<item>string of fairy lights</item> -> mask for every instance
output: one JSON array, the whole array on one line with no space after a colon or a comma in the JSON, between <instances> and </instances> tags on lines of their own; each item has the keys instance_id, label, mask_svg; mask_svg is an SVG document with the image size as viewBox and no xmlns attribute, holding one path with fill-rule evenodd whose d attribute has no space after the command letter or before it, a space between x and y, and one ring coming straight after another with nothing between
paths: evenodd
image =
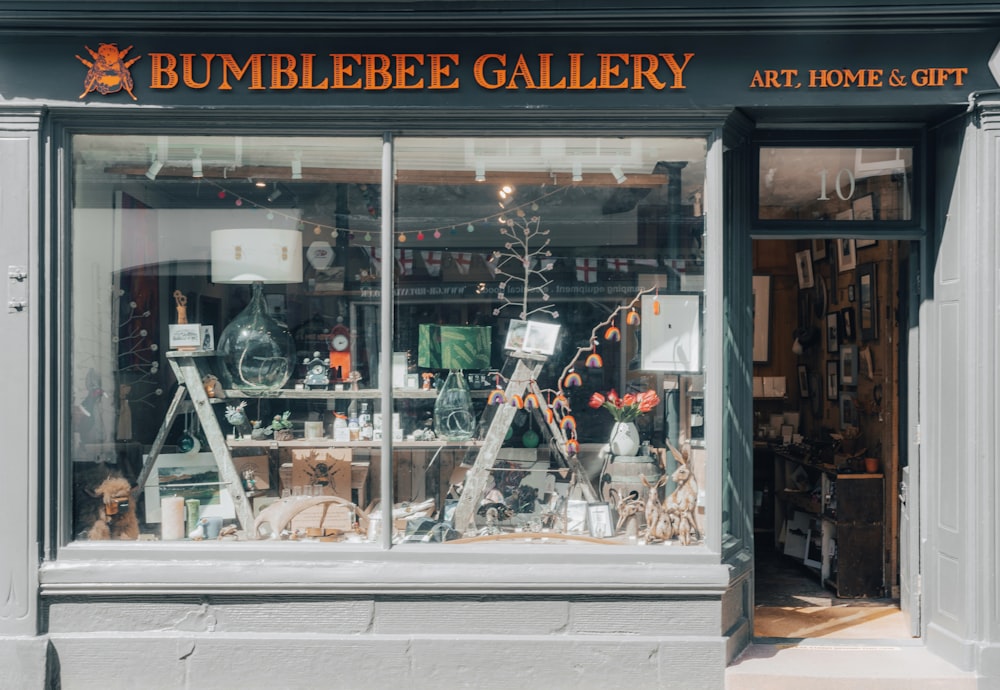
<instances>
[{"instance_id":1,"label":"string of fairy lights","mask_svg":"<svg viewBox=\"0 0 1000 690\"><path fill-rule=\"evenodd\" d=\"M502 199L499 211L494 213L444 225L405 230L394 231L398 243L406 243L411 237L419 242L431 237L438 240L446 234L456 235L461 232L474 233L477 229L477 224L493 222L505 224L506 216L511 214L524 215L526 211L538 211L540 202L569 190L571 186L559 186L548 190L531 200L508 205L510 196L509 188L502 188L498 191ZM217 189L217 198L223 200L231 197L235 206L239 207L248 206L254 209L265 211L268 220L280 219L299 223L302 229L311 228L314 234L319 235L327 231L334 240L343 232L354 238L360 233L352 229L321 222L304 222L297 216L238 193L218 181L207 179L203 181ZM371 242L381 234L381 230L365 230L361 238L366 242ZM374 212L370 206L369 214Z\"/></svg>"}]
</instances>

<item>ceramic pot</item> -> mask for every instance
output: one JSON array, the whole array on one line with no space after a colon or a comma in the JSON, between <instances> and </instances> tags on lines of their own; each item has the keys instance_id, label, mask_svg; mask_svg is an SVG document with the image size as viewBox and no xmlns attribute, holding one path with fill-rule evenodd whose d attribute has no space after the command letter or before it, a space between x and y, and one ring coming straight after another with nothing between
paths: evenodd
<instances>
[{"instance_id":1,"label":"ceramic pot","mask_svg":"<svg viewBox=\"0 0 1000 690\"><path fill-rule=\"evenodd\" d=\"M866 457L864 460L864 464L866 473L873 474L878 473L879 469L879 462L878 458L870 457Z\"/></svg>"},{"instance_id":2,"label":"ceramic pot","mask_svg":"<svg viewBox=\"0 0 1000 690\"><path fill-rule=\"evenodd\" d=\"M635 424L631 422L616 422L612 430L611 438L609 442L611 453L616 456L635 456L639 449L641 444L638 430Z\"/></svg>"}]
</instances>

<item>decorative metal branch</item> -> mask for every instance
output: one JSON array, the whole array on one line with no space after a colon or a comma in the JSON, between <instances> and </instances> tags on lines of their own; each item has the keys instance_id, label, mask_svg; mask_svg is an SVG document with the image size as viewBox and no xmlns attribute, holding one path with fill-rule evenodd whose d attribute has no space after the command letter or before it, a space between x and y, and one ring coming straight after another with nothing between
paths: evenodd
<instances>
[{"instance_id":1,"label":"decorative metal branch","mask_svg":"<svg viewBox=\"0 0 1000 690\"><path fill-rule=\"evenodd\" d=\"M530 303L535 300L548 303L549 297L547 289L552 281L543 275L552 268L552 262L545 260L551 257L549 230L540 230L540 216L527 217L523 209L517 208L511 217L501 216L498 220L502 223L500 233L509 239L503 251L494 251L492 259L496 266L496 273L503 277L498 295L501 305L493 310L493 315L498 315L507 307L520 307L519 318L525 319L534 314L544 313L558 319L559 313L551 304L530 308ZM519 303L510 299L506 292L510 284L522 284L523 290ZM544 237L540 245L532 245Z\"/></svg>"}]
</instances>

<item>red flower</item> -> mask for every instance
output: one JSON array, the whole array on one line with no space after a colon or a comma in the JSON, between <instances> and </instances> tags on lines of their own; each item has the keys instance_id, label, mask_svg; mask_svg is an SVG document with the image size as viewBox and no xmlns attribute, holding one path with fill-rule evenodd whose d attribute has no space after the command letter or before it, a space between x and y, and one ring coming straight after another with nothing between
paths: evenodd
<instances>
[{"instance_id":1,"label":"red flower","mask_svg":"<svg viewBox=\"0 0 1000 690\"><path fill-rule=\"evenodd\" d=\"M601 407L605 403L606 399L602 394L598 392L594 392L590 399L588 403L589 407L596 409Z\"/></svg>"},{"instance_id":2,"label":"red flower","mask_svg":"<svg viewBox=\"0 0 1000 690\"><path fill-rule=\"evenodd\" d=\"M613 388L606 397L600 393L596 392L592 395L588 403L591 408L595 409L603 407L609 411L617 422L632 422L641 415L651 411L659 404L660 398L654 390L648 390L637 394L629 393L620 398Z\"/></svg>"}]
</instances>

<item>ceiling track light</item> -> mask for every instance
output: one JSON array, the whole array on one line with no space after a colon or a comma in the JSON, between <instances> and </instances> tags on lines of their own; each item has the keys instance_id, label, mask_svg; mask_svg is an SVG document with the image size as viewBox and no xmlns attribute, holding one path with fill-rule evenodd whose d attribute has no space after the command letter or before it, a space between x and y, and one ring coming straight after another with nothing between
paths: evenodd
<instances>
[{"instance_id":1,"label":"ceiling track light","mask_svg":"<svg viewBox=\"0 0 1000 690\"><path fill-rule=\"evenodd\" d=\"M291 161L291 180L302 180L302 163L300 158L297 154Z\"/></svg>"},{"instance_id":2,"label":"ceiling track light","mask_svg":"<svg viewBox=\"0 0 1000 690\"><path fill-rule=\"evenodd\" d=\"M163 167L164 164L157 158L154 159L145 174L146 177L150 180L154 180Z\"/></svg>"},{"instance_id":3,"label":"ceiling track light","mask_svg":"<svg viewBox=\"0 0 1000 690\"><path fill-rule=\"evenodd\" d=\"M268 195L267 200L270 204L274 202L282 195L282 190L279 188L277 183L274 183L273 191Z\"/></svg>"},{"instance_id":4,"label":"ceiling track light","mask_svg":"<svg viewBox=\"0 0 1000 690\"><path fill-rule=\"evenodd\" d=\"M195 155L192 161L192 178L200 179L204 177L203 170L203 165L201 155L201 149L195 149Z\"/></svg>"},{"instance_id":5,"label":"ceiling track light","mask_svg":"<svg viewBox=\"0 0 1000 690\"><path fill-rule=\"evenodd\" d=\"M625 174L621 165L615 165L610 168L610 170L615 179L618 184L623 184L627 179Z\"/></svg>"},{"instance_id":6,"label":"ceiling track light","mask_svg":"<svg viewBox=\"0 0 1000 690\"><path fill-rule=\"evenodd\" d=\"M486 172L484 163L477 163L475 173L475 182L486 182Z\"/></svg>"},{"instance_id":7,"label":"ceiling track light","mask_svg":"<svg viewBox=\"0 0 1000 690\"><path fill-rule=\"evenodd\" d=\"M572 182L580 182L583 180L582 169L582 163L578 162L573 162L572 173Z\"/></svg>"}]
</instances>

